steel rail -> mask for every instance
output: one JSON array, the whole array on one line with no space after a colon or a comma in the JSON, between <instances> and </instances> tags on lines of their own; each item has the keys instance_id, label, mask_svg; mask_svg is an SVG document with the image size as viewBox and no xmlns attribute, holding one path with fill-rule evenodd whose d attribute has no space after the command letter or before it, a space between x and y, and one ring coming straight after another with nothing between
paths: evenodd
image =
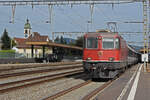
<instances>
[{"instance_id":1,"label":"steel rail","mask_svg":"<svg viewBox=\"0 0 150 100\"><path fill-rule=\"evenodd\" d=\"M106 88L112 84L112 82L113 82L118 79L120 78L118 77L120 77L125 73L123 72L119 74L113 79L108 81L109 82L103 83L105 84L97 88L87 95L82 98L82 100L89 100L93 97L95 96ZM127 72L130 68L129 67L126 69Z\"/></svg>"},{"instance_id":2,"label":"steel rail","mask_svg":"<svg viewBox=\"0 0 150 100\"><path fill-rule=\"evenodd\" d=\"M62 70L67 70L71 69L82 68L82 64L81 66L77 65L75 66L74 64L72 67L68 67L56 68L43 69L31 71L20 72L7 74L1 74L0 76L1 80L3 78L13 77L17 76L21 76L26 75L39 73L50 72Z\"/></svg>"},{"instance_id":3,"label":"steel rail","mask_svg":"<svg viewBox=\"0 0 150 100\"><path fill-rule=\"evenodd\" d=\"M84 100L89 100L101 91L113 82L111 81L106 82L104 85L103 85L97 88L93 91L81 99Z\"/></svg>"},{"instance_id":4,"label":"steel rail","mask_svg":"<svg viewBox=\"0 0 150 100\"><path fill-rule=\"evenodd\" d=\"M56 74L50 75L38 77L36 78L32 78L23 80L10 82L6 83L0 84L0 87L5 87L7 88L0 89L0 93L3 93L8 92L14 90L18 90L16 89L23 88L28 86L32 86L33 85L42 83L50 81L54 81L68 76L72 76L78 74L83 74L83 70L76 70L74 71L67 72ZM7 87L15 84L20 84L21 83L25 83L20 85L9 87ZM37 81L38 80L40 81Z\"/></svg>"},{"instance_id":5,"label":"steel rail","mask_svg":"<svg viewBox=\"0 0 150 100\"><path fill-rule=\"evenodd\" d=\"M2 66L0 66L0 73L2 71L14 70L18 69L22 69L35 68L43 67L47 67L50 66L48 67L52 66L56 66L65 65L78 64L82 64L82 62L70 62L72 63L68 62L64 62L58 63L59 62L55 63L45 63L47 64L41 63L36 63L38 64L35 63L31 65L32 64L20 64L22 65L18 64L10 65L7 66L7 63L5 66L5 64ZM7 67L5 68L1 68L2 67Z\"/></svg>"},{"instance_id":6,"label":"steel rail","mask_svg":"<svg viewBox=\"0 0 150 100\"><path fill-rule=\"evenodd\" d=\"M93 81L89 80L87 81L86 81L82 83L76 85L70 88L59 92L55 94L44 99L42 100L53 100L66 94L70 92L80 88L92 82Z\"/></svg>"}]
</instances>

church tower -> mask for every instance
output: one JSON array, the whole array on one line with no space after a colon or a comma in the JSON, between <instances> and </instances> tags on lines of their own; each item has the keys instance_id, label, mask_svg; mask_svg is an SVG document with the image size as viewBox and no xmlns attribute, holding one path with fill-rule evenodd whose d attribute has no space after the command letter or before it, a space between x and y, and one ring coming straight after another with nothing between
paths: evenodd
<instances>
[{"instance_id":1,"label":"church tower","mask_svg":"<svg viewBox=\"0 0 150 100\"><path fill-rule=\"evenodd\" d=\"M31 34L31 26L28 19L27 19L25 24L24 27L24 38L28 38Z\"/></svg>"}]
</instances>

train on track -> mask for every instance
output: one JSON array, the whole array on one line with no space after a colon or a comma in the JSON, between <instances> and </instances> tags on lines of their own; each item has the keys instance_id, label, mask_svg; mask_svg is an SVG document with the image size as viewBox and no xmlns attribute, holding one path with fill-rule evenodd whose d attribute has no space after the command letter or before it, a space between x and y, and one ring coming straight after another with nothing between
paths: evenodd
<instances>
[{"instance_id":1,"label":"train on track","mask_svg":"<svg viewBox=\"0 0 150 100\"><path fill-rule=\"evenodd\" d=\"M113 78L120 73L125 71L127 67L137 63L139 62L141 58L141 54L137 52L128 45L127 44L125 40L116 32L112 32L107 30L101 30L103 31L93 32L89 32L84 35L84 40L83 59L83 63L84 71L92 77L90 78Z\"/></svg>"}]
</instances>

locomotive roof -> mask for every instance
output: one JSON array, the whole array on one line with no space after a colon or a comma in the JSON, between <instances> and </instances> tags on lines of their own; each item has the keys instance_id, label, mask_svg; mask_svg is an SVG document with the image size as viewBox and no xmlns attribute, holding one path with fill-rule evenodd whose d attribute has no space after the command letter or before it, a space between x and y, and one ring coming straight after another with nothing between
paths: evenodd
<instances>
[{"instance_id":1,"label":"locomotive roof","mask_svg":"<svg viewBox=\"0 0 150 100\"><path fill-rule=\"evenodd\" d=\"M84 35L89 36L100 36L113 37L120 36L117 32L113 33L115 32L89 32Z\"/></svg>"}]
</instances>

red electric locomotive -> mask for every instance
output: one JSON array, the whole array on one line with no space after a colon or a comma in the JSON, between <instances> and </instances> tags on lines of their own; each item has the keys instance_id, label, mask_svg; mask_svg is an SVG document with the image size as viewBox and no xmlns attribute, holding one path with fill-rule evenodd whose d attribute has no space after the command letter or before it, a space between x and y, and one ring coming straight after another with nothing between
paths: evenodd
<instances>
[{"instance_id":1,"label":"red electric locomotive","mask_svg":"<svg viewBox=\"0 0 150 100\"><path fill-rule=\"evenodd\" d=\"M84 44L83 59L83 63L85 72L86 72L92 76L92 78L113 78L119 73L122 71L124 71L128 64L128 48L126 43L124 39L117 33L111 32L106 30L106 31L93 32L87 33L84 36Z\"/></svg>"}]
</instances>

